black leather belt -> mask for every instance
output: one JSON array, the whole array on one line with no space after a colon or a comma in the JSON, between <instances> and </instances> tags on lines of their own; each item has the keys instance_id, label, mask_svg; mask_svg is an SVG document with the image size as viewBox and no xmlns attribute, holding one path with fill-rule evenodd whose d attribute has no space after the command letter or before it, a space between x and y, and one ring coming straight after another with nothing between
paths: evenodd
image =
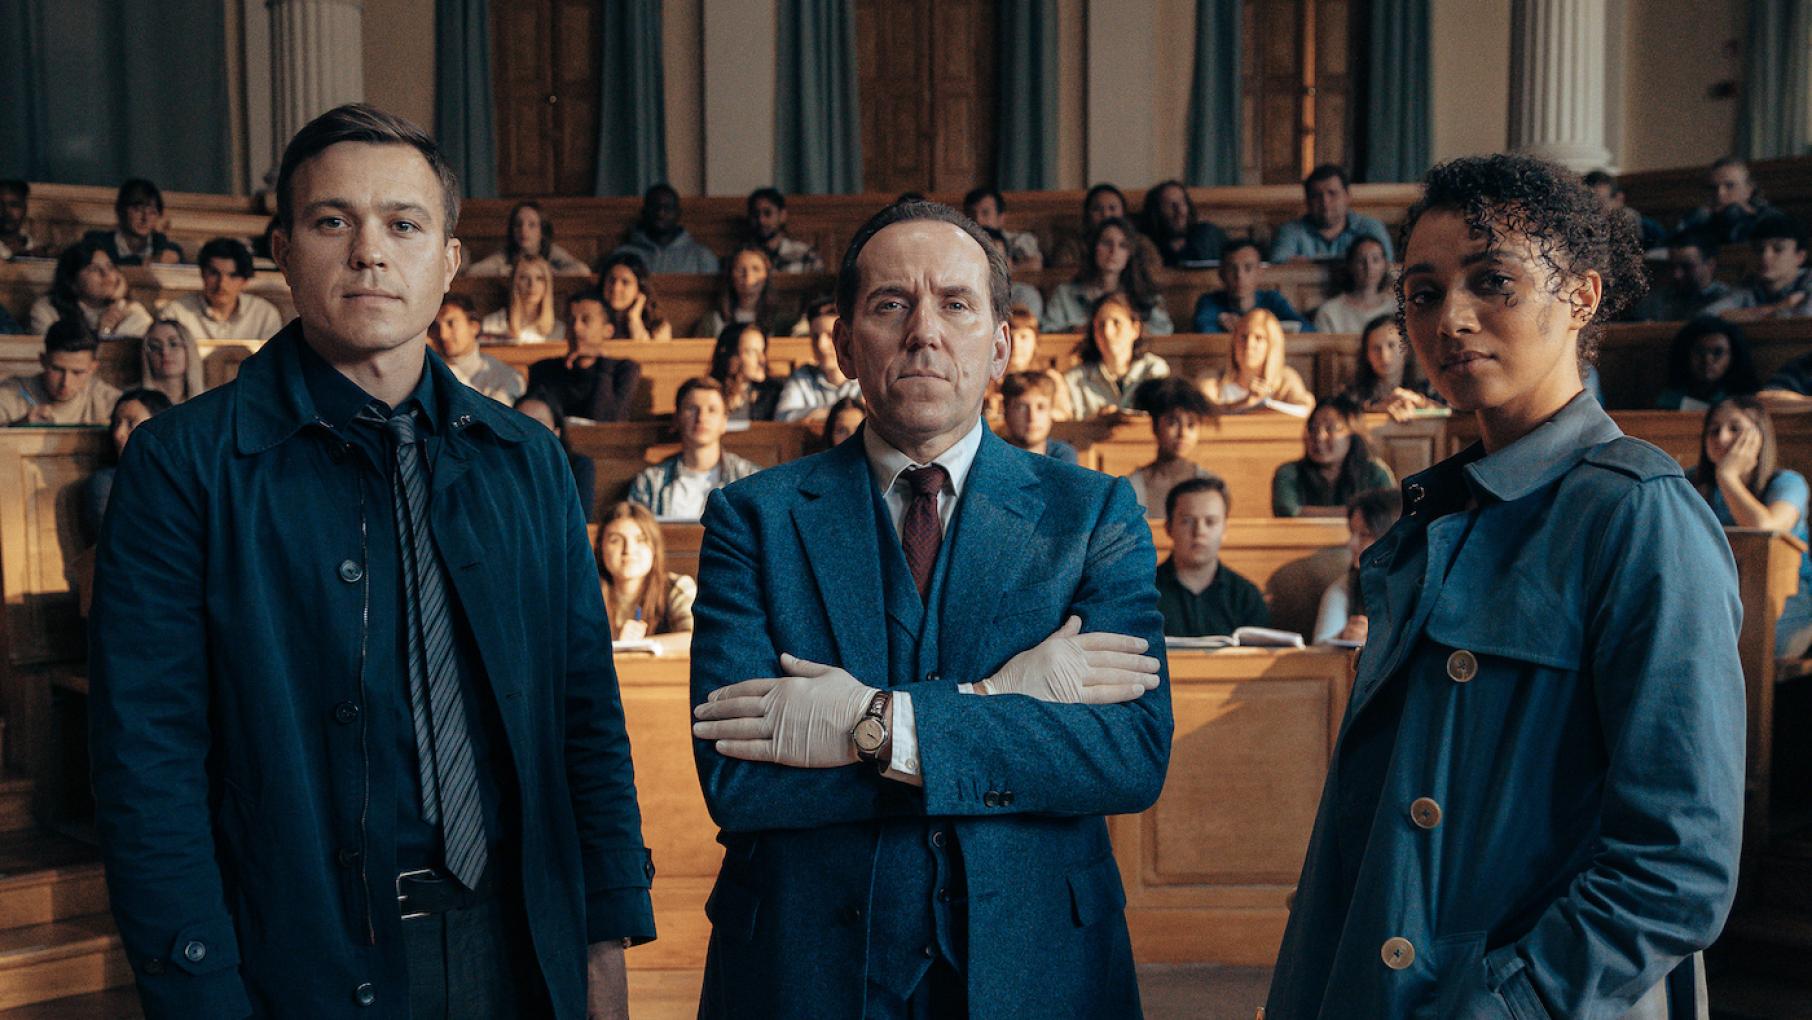
<instances>
[{"instance_id":1,"label":"black leather belt","mask_svg":"<svg viewBox=\"0 0 1812 1020\"><path fill-rule=\"evenodd\" d=\"M438 869L430 868L400 873L395 881L401 917L404 921L428 917L474 906L488 898L491 886L489 869L475 890L465 890L457 881Z\"/></svg>"}]
</instances>

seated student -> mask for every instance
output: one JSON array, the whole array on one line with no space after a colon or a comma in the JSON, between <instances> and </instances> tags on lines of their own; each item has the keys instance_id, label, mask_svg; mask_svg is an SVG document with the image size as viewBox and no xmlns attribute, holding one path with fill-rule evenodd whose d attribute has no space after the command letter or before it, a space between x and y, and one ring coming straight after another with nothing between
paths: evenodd
<instances>
[{"instance_id":1,"label":"seated student","mask_svg":"<svg viewBox=\"0 0 1812 1020\"><path fill-rule=\"evenodd\" d=\"M566 418L560 408L557 398L545 390L531 390L514 401L514 409L542 425L564 441ZM595 505L595 464L591 459L568 451L567 456L575 483L576 493L585 512L588 523L596 522L597 516Z\"/></svg>"},{"instance_id":2,"label":"seated student","mask_svg":"<svg viewBox=\"0 0 1812 1020\"><path fill-rule=\"evenodd\" d=\"M1268 401L1304 408L1312 406L1314 398L1299 373L1285 363L1286 352L1284 332L1276 316L1261 307L1248 312L1230 322L1229 368L1205 377L1200 384L1203 393L1220 413L1246 413L1265 409Z\"/></svg>"},{"instance_id":3,"label":"seated student","mask_svg":"<svg viewBox=\"0 0 1812 1020\"><path fill-rule=\"evenodd\" d=\"M648 285L649 267L635 252L620 251L607 257L599 268L599 287L605 303L610 337L620 340L665 341L672 339L673 333L671 325L657 310L655 298Z\"/></svg>"},{"instance_id":4,"label":"seated student","mask_svg":"<svg viewBox=\"0 0 1812 1020\"><path fill-rule=\"evenodd\" d=\"M1688 478L1709 503L1718 521L1726 527L1762 528L1790 534L1804 543L1807 539L1808 482L1801 473L1779 467L1774 429L1768 411L1753 397L1733 396L1720 401L1707 412L1703 425L1700 460ZM1801 557L1797 592L1788 599L1778 622L1774 655L1784 658L1804 656L1812 645L1812 551Z\"/></svg>"},{"instance_id":5,"label":"seated student","mask_svg":"<svg viewBox=\"0 0 1812 1020\"><path fill-rule=\"evenodd\" d=\"M1350 567L1325 589L1319 603L1311 643L1320 644L1335 641L1363 643L1367 638L1368 620L1362 586L1358 583L1360 559L1370 546L1390 528L1401 514L1402 496L1395 489L1378 489L1360 493L1347 502Z\"/></svg>"},{"instance_id":6,"label":"seated student","mask_svg":"<svg viewBox=\"0 0 1812 1020\"><path fill-rule=\"evenodd\" d=\"M568 355L536 361L529 369L528 389L544 391L563 417L576 417L598 422L627 421L640 377L640 366L632 360L608 357L605 352L610 333L604 296L591 289L574 296L569 304L567 329Z\"/></svg>"},{"instance_id":7,"label":"seated student","mask_svg":"<svg viewBox=\"0 0 1812 1020\"><path fill-rule=\"evenodd\" d=\"M146 420L172 407L169 397L157 390L140 388L125 391L116 399L110 418L111 429L110 434L114 456L111 463L98 468L82 484L79 506L79 523L84 547L92 547L98 542L101 526L108 504L118 464L132 431Z\"/></svg>"},{"instance_id":8,"label":"seated student","mask_svg":"<svg viewBox=\"0 0 1812 1020\"><path fill-rule=\"evenodd\" d=\"M774 271L783 273L824 272L825 266L822 257L809 243L791 237L787 231L788 216L785 195L774 187L762 187L749 194L746 205L746 220L749 236L768 256ZM714 335L714 331L702 335Z\"/></svg>"},{"instance_id":9,"label":"seated student","mask_svg":"<svg viewBox=\"0 0 1812 1020\"><path fill-rule=\"evenodd\" d=\"M1758 255L1758 271L1727 296L1707 306L1706 311L1733 321L1745 322L1773 318L1812 318L1812 269L1807 266L1807 235L1804 227L1785 214L1772 214L1756 222L1748 236Z\"/></svg>"},{"instance_id":10,"label":"seated student","mask_svg":"<svg viewBox=\"0 0 1812 1020\"><path fill-rule=\"evenodd\" d=\"M1035 287L1022 281L1010 280L1008 301L1010 307L1024 308L1036 317L1042 318L1044 309L1044 297ZM1009 256L1009 242L1006 234L996 228L982 227L983 233L1005 258Z\"/></svg>"},{"instance_id":11,"label":"seated student","mask_svg":"<svg viewBox=\"0 0 1812 1020\"><path fill-rule=\"evenodd\" d=\"M1144 324L1126 295L1112 290L1096 299L1086 320L1087 324L1075 351L1079 362L1064 374L1072 411L1077 420L1134 409L1135 392L1147 380L1170 376L1169 364L1148 350Z\"/></svg>"},{"instance_id":12,"label":"seated student","mask_svg":"<svg viewBox=\"0 0 1812 1020\"><path fill-rule=\"evenodd\" d=\"M973 189L965 195L963 206L964 213L986 230L999 230L1006 240L1010 269L1014 271L1035 271L1043 268L1044 259L1036 236L1030 232L1017 232L1008 230L1005 225L1006 200L999 190L990 185Z\"/></svg>"},{"instance_id":13,"label":"seated student","mask_svg":"<svg viewBox=\"0 0 1812 1020\"><path fill-rule=\"evenodd\" d=\"M180 322L194 338L267 340L282 328L285 320L272 302L244 291L255 274L252 252L242 241L218 236L204 244L199 253L197 262L202 282L202 292L185 295L165 304L160 315Z\"/></svg>"},{"instance_id":14,"label":"seated student","mask_svg":"<svg viewBox=\"0 0 1812 1020\"><path fill-rule=\"evenodd\" d=\"M833 404L845 398L861 398L859 382L845 375L840 367L835 350L834 329L839 316L833 299L819 299L808 305L806 319L809 324L814 362L797 366L783 384L775 409L775 419L783 422L824 420Z\"/></svg>"},{"instance_id":15,"label":"seated student","mask_svg":"<svg viewBox=\"0 0 1812 1020\"><path fill-rule=\"evenodd\" d=\"M182 323L174 319L160 319L147 330L140 346L140 387L160 392L173 405L197 396L205 389L203 359L194 338Z\"/></svg>"},{"instance_id":16,"label":"seated student","mask_svg":"<svg viewBox=\"0 0 1812 1020\"><path fill-rule=\"evenodd\" d=\"M1394 312L1377 315L1363 326L1360 339L1360 354L1353 379L1344 392L1345 396L1366 411L1386 411L1397 421L1407 421L1416 410L1438 405L1439 399L1418 369L1413 352L1403 337Z\"/></svg>"},{"instance_id":17,"label":"seated student","mask_svg":"<svg viewBox=\"0 0 1812 1020\"><path fill-rule=\"evenodd\" d=\"M630 641L675 634L681 638L668 650L684 650L693 627L692 609L697 593L696 581L689 576L667 572L661 527L644 506L625 502L613 505L599 530L597 554L601 587L614 641Z\"/></svg>"},{"instance_id":18,"label":"seated student","mask_svg":"<svg viewBox=\"0 0 1812 1020\"><path fill-rule=\"evenodd\" d=\"M755 473L760 466L721 447L728 421L722 384L710 377L695 377L682 383L675 398L674 426L681 442L681 451L638 473L631 485L628 500L650 509L660 519L696 520L702 516L710 492Z\"/></svg>"},{"instance_id":19,"label":"seated student","mask_svg":"<svg viewBox=\"0 0 1812 1020\"><path fill-rule=\"evenodd\" d=\"M97 377L99 341L81 323L64 319L53 322L44 334L45 352L40 356L41 372L30 376L14 376L0 381L0 424L100 425L108 423L121 390Z\"/></svg>"},{"instance_id":20,"label":"seated student","mask_svg":"<svg viewBox=\"0 0 1812 1020\"><path fill-rule=\"evenodd\" d=\"M1233 332L1235 320L1254 309L1268 312L1288 331L1314 331L1314 326L1298 312L1280 291L1261 288L1262 265L1257 244L1249 239L1236 239L1224 246L1218 273L1223 285L1221 290L1204 293L1198 300L1193 317L1195 330L1200 333Z\"/></svg>"},{"instance_id":21,"label":"seated student","mask_svg":"<svg viewBox=\"0 0 1812 1020\"><path fill-rule=\"evenodd\" d=\"M523 254L531 254L547 260L556 275L584 275L589 272L584 263L554 241L554 226L538 202L526 199L515 204L510 211L508 219L508 235L504 248L472 263L462 270L463 275L478 277L500 277L512 275L514 264Z\"/></svg>"},{"instance_id":22,"label":"seated student","mask_svg":"<svg viewBox=\"0 0 1812 1020\"><path fill-rule=\"evenodd\" d=\"M1146 192L1139 227L1154 245L1165 267L1176 267L1220 259L1227 237L1220 227L1208 221L1197 221L1195 207L1186 187L1178 180L1166 180L1154 185Z\"/></svg>"},{"instance_id":23,"label":"seated student","mask_svg":"<svg viewBox=\"0 0 1812 1020\"><path fill-rule=\"evenodd\" d=\"M1749 396L1755 394L1759 386L1747 338L1739 325L1707 314L1689 321L1674 337L1669 355L1667 384L1655 401L1657 409L1694 411L1705 410L1731 396Z\"/></svg>"},{"instance_id":24,"label":"seated student","mask_svg":"<svg viewBox=\"0 0 1812 1020\"><path fill-rule=\"evenodd\" d=\"M1009 359L1005 374L1028 372L1039 372L1048 377L1053 385L1053 397L1050 412L1053 421L1069 421L1073 416L1068 385L1063 374L1051 367L1038 365L1037 346L1039 340L1038 319L1032 311L1022 306L1011 305L1008 318L1009 340ZM1001 417L1003 409L1001 382L991 382L984 415L993 420Z\"/></svg>"},{"instance_id":25,"label":"seated student","mask_svg":"<svg viewBox=\"0 0 1812 1020\"><path fill-rule=\"evenodd\" d=\"M25 230L30 189L28 182L21 179L0 179L0 261L29 257L48 257L53 254L47 245L38 245Z\"/></svg>"},{"instance_id":26,"label":"seated student","mask_svg":"<svg viewBox=\"0 0 1812 1020\"><path fill-rule=\"evenodd\" d=\"M769 337L758 324L732 325L723 328L717 337L708 374L721 385L729 421L773 421L782 383L769 377L767 355Z\"/></svg>"},{"instance_id":27,"label":"seated student","mask_svg":"<svg viewBox=\"0 0 1812 1020\"><path fill-rule=\"evenodd\" d=\"M526 391L523 377L514 368L479 350L480 322L474 301L465 294L449 293L444 296L440 310L428 331L435 347L459 381L488 397L506 404L512 404Z\"/></svg>"},{"instance_id":28,"label":"seated student","mask_svg":"<svg viewBox=\"0 0 1812 1020\"><path fill-rule=\"evenodd\" d=\"M669 184L659 183L649 188L644 195L640 220L626 239L611 255L632 253L638 256L646 267L646 272L659 274L678 273L706 274L719 272L719 261L716 255L695 239L681 225L679 195Z\"/></svg>"},{"instance_id":29,"label":"seated student","mask_svg":"<svg viewBox=\"0 0 1812 1020\"><path fill-rule=\"evenodd\" d=\"M866 419L867 414L865 405L860 397L846 397L838 400L830 406L824 422L823 440L826 448L835 447L853 436Z\"/></svg>"},{"instance_id":30,"label":"seated student","mask_svg":"<svg viewBox=\"0 0 1812 1020\"><path fill-rule=\"evenodd\" d=\"M115 206L117 230L96 229L85 234L81 243L92 243L105 249L115 265L121 266L157 263L177 263L183 261L183 248L156 229L164 215L164 202L159 188L148 179L134 178L124 182L117 193Z\"/></svg>"},{"instance_id":31,"label":"seated student","mask_svg":"<svg viewBox=\"0 0 1812 1020\"><path fill-rule=\"evenodd\" d=\"M1367 236L1360 238L1348 248L1344 262L1343 292L1319 305L1315 313L1314 330L1320 332L1357 333L1370 321L1381 315L1395 314L1396 298L1390 283L1390 267L1382 244L1375 238Z\"/></svg>"},{"instance_id":32,"label":"seated student","mask_svg":"<svg viewBox=\"0 0 1812 1020\"><path fill-rule=\"evenodd\" d=\"M58 258L50 292L36 300L30 308L30 326L33 333L45 333L54 321L67 318L98 336L141 336L154 320L143 305L128 298L126 281L103 245L84 241L65 250Z\"/></svg>"},{"instance_id":33,"label":"seated student","mask_svg":"<svg viewBox=\"0 0 1812 1020\"><path fill-rule=\"evenodd\" d=\"M1627 196L1615 177L1606 171L1599 169L1584 174L1584 181L1597 197L1604 210L1627 220L1636 230L1644 251L1650 251L1665 244L1666 232L1659 222L1626 205Z\"/></svg>"},{"instance_id":34,"label":"seated student","mask_svg":"<svg viewBox=\"0 0 1812 1020\"><path fill-rule=\"evenodd\" d=\"M1243 626L1269 626L1269 610L1258 588L1250 581L1218 561L1230 511L1230 498L1224 482L1216 476L1186 480L1170 490L1164 503L1166 531L1172 543L1172 554L1156 568L1155 581L1166 636L1193 637L1229 634Z\"/></svg>"},{"instance_id":35,"label":"seated student","mask_svg":"<svg viewBox=\"0 0 1812 1020\"><path fill-rule=\"evenodd\" d=\"M1091 187L1085 195L1080 230L1063 236L1054 247L1052 255L1047 264L1051 266L1077 266L1087 261L1092 245L1090 239L1101 224L1111 219L1129 219L1131 207L1124 195L1114 184L1102 182ZM1147 237L1139 233L1135 242L1145 251L1145 265L1154 266L1163 263L1160 254Z\"/></svg>"},{"instance_id":36,"label":"seated student","mask_svg":"<svg viewBox=\"0 0 1812 1020\"><path fill-rule=\"evenodd\" d=\"M1136 469L1127 477L1137 501L1152 518L1166 505L1166 496L1173 487L1192 478L1208 477L1210 473L1192 460L1202 423L1213 415L1213 409L1196 386L1183 379L1168 378L1154 381L1141 388L1138 399L1141 409L1149 413L1157 450L1155 460Z\"/></svg>"},{"instance_id":37,"label":"seated student","mask_svg":"<svg viewBox=\"0 0 1812 1020\"><path fill-rule=\"evenodd\" d=\"M1681 231L1668 240L1668 268L1661 276L1661 282L1635 306L1630 317L1639 321L1686 321L1702 313L1710 306L1730 296L1733 288L1716 278L1719 247L1701 232Z\"/></svg>"},{"instance_id":38,"label":"seated student","mask_svg":"<svg viewBox=\"0 0 1812 1020\"><path fill-rule=\"evenodd\" d=\"M1681 229L1706 232L1715 245L1741 243L1750 239L1751 232L1761 219L1776 211L1760 195L1746 163L1739 158L1728 156L1717 160L1709 167L1706 185L1710 196L1709 202L1684 218L1680 225Z\"/></svg>"},{"instance_id":39,"label":"seated student","mask_svg":"<svg viewBox=\"0 0 1812 1020\"><path fill-rule=\"evenodd\" d=\"M1277 467L1272 482L1273 512L1276 517L1316 517L1344 515L1346 502L1361 492L1396 485L1389 467L1376 458L1360 407L1342 395L1319 400L1305 425L1303 458Z\"/></svg>"},{"instance_id":40,"label":"seated student","mask_svg":"<svg viewBox=\"0 0 1812 1020\"><path fill-rule=\"evenodd\" d=\"M1088 322L1091 306L1105 294L1121 294L1144 325L1144 331L1151 335L1167 335L1175 331L1160 290L1152 279L1145 249L1136 242L1139 236L1128 220L1117 218L1104 221L1092 231L1087 255L1075 279L1057 285L1046 303L1040 326L1044 332L1074 332Z\"/></svg>"},{"instance_id":41,"label":"seated student","mask_svg":"<svg viewBox=\"0 0 1812 1020\"><path fill-rule=\"evenodd\" d=\"M768 252L758 244L743 245L724 263L716 307L707 312L695 326L692 335L702 337L716 337L730 324L754 324L770 335L789 330L795 322L791 315L782 315L778 307L772 284L773 269Z\"/></svg>"},{"instance_id":42,"label":"seated student","mask_svg":"<svg viewBox=\"0 0 1812 1020\"><path fill-rule=\"evenodd\" d=\"M537 255L524 255L517 259L512 269L509 304L485 316L480 322L480 329L486 341L508 345L554 341L565 339L564 328L555 313L556 303L552 265Z\"/></svg>"},{"instance_id":43,"label":"seated student","mask_svg":"<svg viewBox=\"0 0 1812 1020\"><path fill-rule=\"evenodd\" d=\"M1051 457L1069 464L1077 464L1078 456L1074 447L1050 436L1053 418L1052 409L1055 395L1062 390L1048 374L1032 371L1006 373L1000 385L1003 402L1001 437L1011 444L1032 453Z\"/></svg>"},{"instance_id":44,"label":"seated student","mask_svg":"<svg viewBox=\"0 0 1812 1020\"><path fill-rule=\"evenodd\" d=\"M1378 220L1352 211L1348 177L1342 166L1330 163L1316 166L1302 182L1307 213L1280 226L1274 239L1269 261L1277 263L1293 260L1328 260L1341 258L1360 237L1372 237L1383 247L1386 262L1391 261L1392 255L1388 233Z\"/></svg>"}]
</instances>

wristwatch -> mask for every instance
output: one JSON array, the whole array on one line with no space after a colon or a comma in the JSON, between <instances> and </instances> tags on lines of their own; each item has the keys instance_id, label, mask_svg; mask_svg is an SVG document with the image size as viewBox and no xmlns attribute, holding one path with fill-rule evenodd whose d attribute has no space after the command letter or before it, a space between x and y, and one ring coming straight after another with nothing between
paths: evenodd
<instances>
[{"instance_id":1,"label":"wristwatch","mask_svg":"<svg viewBox=\"0 0 1812 1020\"><path fill-rule=\"evenodd\" d=\"M891 751L891 732L885 721L885 715L891 700L891 693L883 690L876 693L869 703L862 716L851 730L850 739L857 757L860 761L880 764L884 769L890 763Z\"/></svg>"}]
</instances>

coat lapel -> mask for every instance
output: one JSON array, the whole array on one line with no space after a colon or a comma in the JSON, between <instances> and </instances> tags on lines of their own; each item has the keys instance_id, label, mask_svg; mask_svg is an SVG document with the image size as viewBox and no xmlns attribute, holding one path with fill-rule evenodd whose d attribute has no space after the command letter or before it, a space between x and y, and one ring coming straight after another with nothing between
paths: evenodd
<instances>
[{"instance_id":1,"label":"coat lapel","mask_svg":"<svg viewBox=\"0 0 1812 1020\"><path fill-rule=\"evenodd\" d=\"M1031 549L1025 532L1038 521L1044 507L1037 498L1038 478L1023 460L1030 455L1016 451L985 429L952 523L951 547L948 552L940 616L940 663L946 676L977 680L979 650L994 637L987 626L997 614L1000 595L1015 583Z\"/></svg>"},{"instance_id":2,"label":"coat lapel","mask_svg":"<svg viewBox=\"0 0 1812 1020\"><path fill-rule=\"evenodd\" d=\"M872 485L860 442L845 442L823 457L816 468L799 486L802 501L791 511L798 536L820 595L838 651L838 663L854 677L872 685L887 686L888 678L885 612L877 551Z\"/></svg>"}]
</instances>

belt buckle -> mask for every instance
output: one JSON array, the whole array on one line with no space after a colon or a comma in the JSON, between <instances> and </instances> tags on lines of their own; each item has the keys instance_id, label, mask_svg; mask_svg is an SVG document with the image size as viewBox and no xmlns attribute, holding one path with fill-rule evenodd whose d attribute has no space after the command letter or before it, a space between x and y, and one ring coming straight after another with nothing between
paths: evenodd
<instances>
[{"instance_id":1,"label":"belt buckle","mask_svg":"<svg viewBox=\"0 0 1812 1020\"><path fill-rule=\"evenodd\" d=\"M437 875L435 869L427 868L409 871L401 873L396 877L395 884L399 907L402 912L400 919L404 921L423 918L433 916L431 911L411 911L406 908L410 897L403 891L402 885L405 880Z\"/></svg>"}]
</instances>

